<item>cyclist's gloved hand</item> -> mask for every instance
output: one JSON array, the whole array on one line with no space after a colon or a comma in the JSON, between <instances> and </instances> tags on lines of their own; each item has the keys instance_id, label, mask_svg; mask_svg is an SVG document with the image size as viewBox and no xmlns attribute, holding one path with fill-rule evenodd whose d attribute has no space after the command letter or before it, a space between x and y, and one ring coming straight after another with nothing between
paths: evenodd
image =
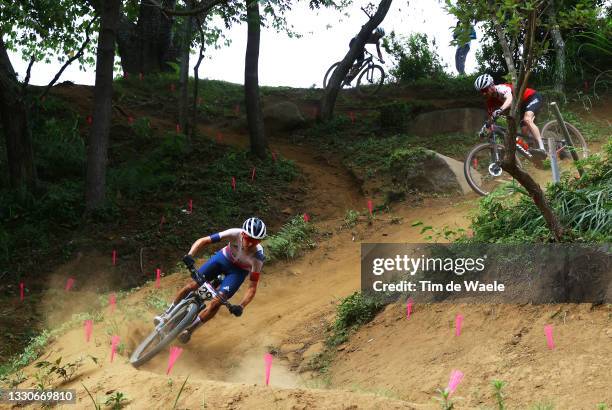
<instances>
[{"instance_id":1,"label":"cyclist's gloved hand","mask_svg":"<svg viewBox=\"0 0 612 410\"><path fill-rule=\"evenodd\" d=\"M229 308L230 313L236 316L237 317L241 316L243 312L243 307L240 305L230 305Z\"/></svg>"},{"instance_id":2,"label":"cyclist's gloved hand","mask_svg":"<svg viewBox=\"0 0 612 410\"><path fill-rule=\"evenodd\" d=\"M500 109L496 109L498 110L495 110L492 114L493 119L495 119L499 117L502 113L502 110Z\"/></svg>"},{"instance_id":3,"label":"cyclist's gloved hand","mask_svg":"<svg viewBox=\"0 0 612 410\"><path fill-rule=\"evenodd\" d=\"M188 254L184 256L182 260L188 268L192 268L194 266L195 262L194 258L190 255Z\"/></svg>"}]
</instances>

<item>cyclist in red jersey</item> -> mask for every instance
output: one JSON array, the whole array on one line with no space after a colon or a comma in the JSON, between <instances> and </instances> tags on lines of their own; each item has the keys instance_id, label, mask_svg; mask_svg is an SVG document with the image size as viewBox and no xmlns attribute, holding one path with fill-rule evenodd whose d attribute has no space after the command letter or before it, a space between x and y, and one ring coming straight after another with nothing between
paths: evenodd
<instances>
[{"instance_id":1,"label":"cyclist in red jersey","mask_svg":"<svg viewBox=\"0 0 612 410\"><path fill-rule=\"evenodd\" d=\"M488 74L483 74L477 78L474 85L476 89L487 98L486 102L488 114L492 118L496 118L511 106L513 98L512 92L513 88L513 84L501 84L495 85L492 77ZM539 130L535 123L535 115L540 109L542 105L542 96L535 90L527 87L521 99L520 107L522 120L521 124L523 134L531 133L537 141L539 148L530 148L530 152L537 158L543 159L546 158L546 153L541 135Z\"/></svg>"}]
</instances>

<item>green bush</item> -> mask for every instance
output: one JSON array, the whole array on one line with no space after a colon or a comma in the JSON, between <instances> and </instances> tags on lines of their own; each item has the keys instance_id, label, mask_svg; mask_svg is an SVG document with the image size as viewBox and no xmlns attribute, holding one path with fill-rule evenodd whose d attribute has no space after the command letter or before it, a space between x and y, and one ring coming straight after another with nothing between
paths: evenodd
<instances>
[{"instance_id":1,"label":"green bush","mask_svg":"<svg viewBox=\"0 0 612 410\"><path fill-rule=\"evenodd\" d=\"M397 36L393 31L388 38L384 40L384 47L387 52L392 55L396 62L396 66L390 70L391 75L399 82L410 83L423 78L438 78L448 76L445 72L434 44L429 42L427 35L423 33L418 33L410 34L407 38Z\"/></svg>"},{"instance_id":2,"label":"green bush","mask_svg":"<svg viewBox=\"0 0 612 410\"><path fill-rule=\"evenodd\" d=\"M359 292L356 292L351 295L343 299L337 308L336 319L333 326L332 333L327 340L327 344L331 346L335 346L345 342L351 332L360 326L367 323L373 319L379 311L381 311L385 305L382 299L365 295Z\"/></svg>"},{"instance_id":3,"label":"green bush","mask_svg":"<svg viewBox=\"0 0 612 410\"><path fill-rule=\"evenodd\" d=\"M299 255L304 250L317 246L313 239L316 229L311 223L305 222L302 216L295 216L281 228L276 235L271 235L265 240L266 258L271 261L282 259L292 259Z\"/></svg>"}]
</instances>

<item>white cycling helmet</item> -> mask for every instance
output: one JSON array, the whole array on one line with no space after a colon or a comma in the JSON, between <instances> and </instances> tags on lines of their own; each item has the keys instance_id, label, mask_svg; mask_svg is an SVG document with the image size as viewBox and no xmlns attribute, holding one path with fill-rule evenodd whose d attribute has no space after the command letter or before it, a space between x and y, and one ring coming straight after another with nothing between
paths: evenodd
<instances>
[{"instance_id":1,"label":"white cycling helmet","mask_svg":"<svg viewBox=\"0 0 612 410\"><path fill-rule=\"evenodd\" d=\"M480 91L494 84L494 81L491 75L487 74L483 74L478 77L475 81L474 86L477 91Z\"/></svg>"},{"instance_id":2,"label":"white cycling helmet","mask_svg":"<svg viewBox=\"0 0 612 410\"><path fill-rule=\"evenodd\" d=\"M266 237L266 227L264 223L261 219L255 217L251 217L244 222L242 228L245 233L251 238L260 240Z\"/></svg>"}]
</instances>

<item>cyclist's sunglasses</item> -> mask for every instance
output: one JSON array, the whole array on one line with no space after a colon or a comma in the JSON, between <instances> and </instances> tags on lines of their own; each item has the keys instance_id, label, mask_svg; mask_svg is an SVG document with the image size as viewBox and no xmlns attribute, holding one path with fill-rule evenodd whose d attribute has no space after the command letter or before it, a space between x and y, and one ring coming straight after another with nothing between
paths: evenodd
<instances>
[{"instance_id":1,"label":"cyclist's sunglasses","mask_svg":"<svg viewBox=\"0 0 612 410\"><path fill-rule=\"evenodd\" d=\"M255 245L259 244L262 241L259 239L251 238L251 237L245 234L243 236L248 243Z\"/></svg>"}]
</instances>

